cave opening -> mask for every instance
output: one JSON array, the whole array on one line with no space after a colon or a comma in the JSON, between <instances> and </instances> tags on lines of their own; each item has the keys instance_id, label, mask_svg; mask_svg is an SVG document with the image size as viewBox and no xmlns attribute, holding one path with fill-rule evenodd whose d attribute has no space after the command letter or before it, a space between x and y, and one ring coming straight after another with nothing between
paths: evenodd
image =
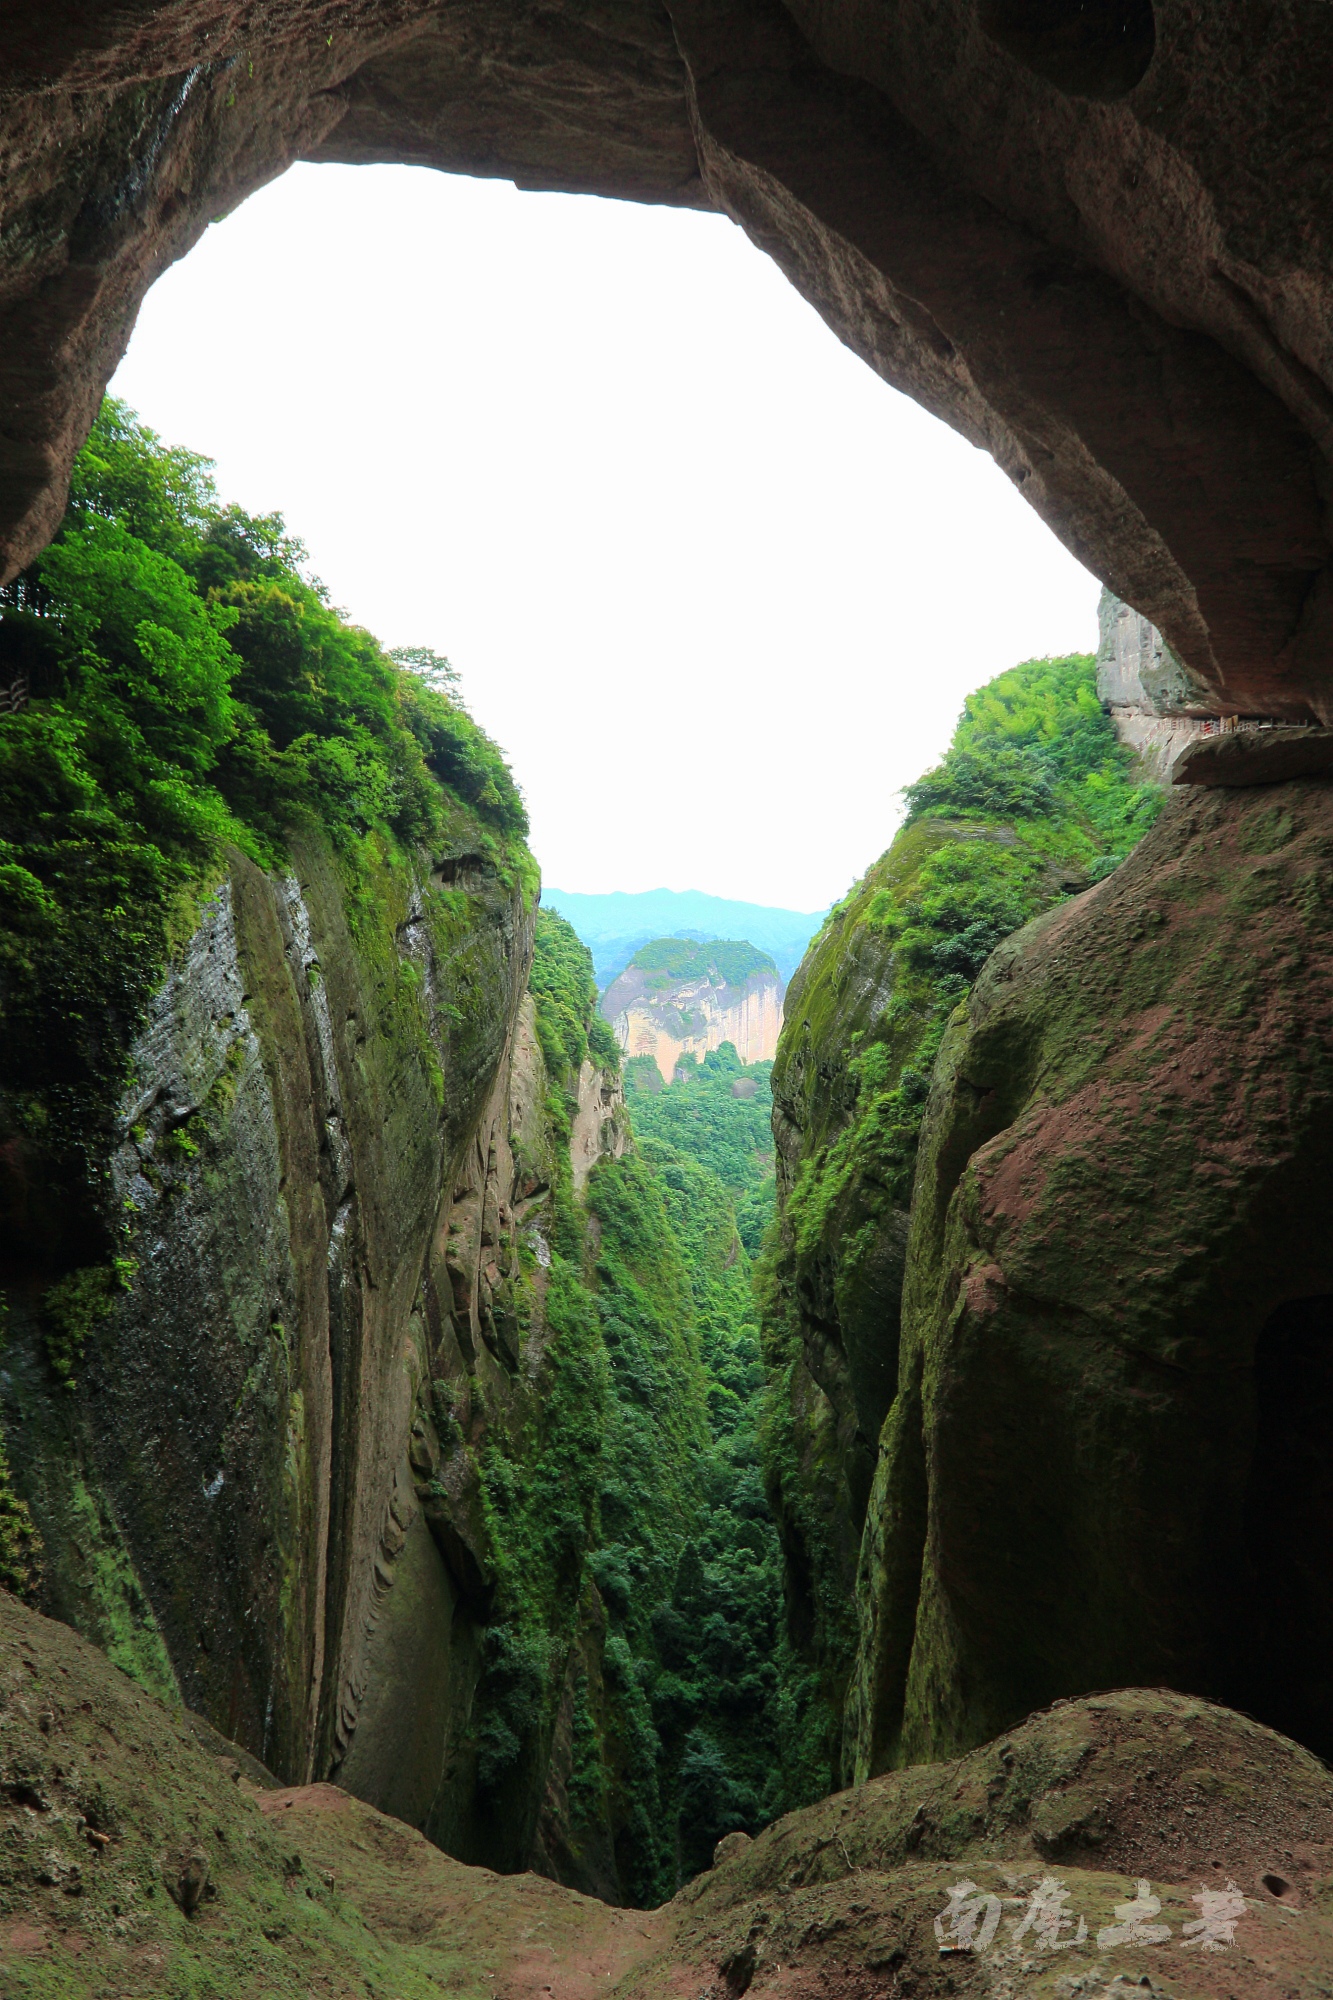
<instances>
[{"instance_id":1,"label":"cave opening","mask_svg":"<svg viewBox=\"0 0 1333 2000\"><path fill-rule=\"evenodd\" d=\"M1247 1641L1246 1687L1254 1692L1241 1704L1326 1758L1333 1754L1333 1601L1328 1584L1333 1571L1333 1294L1320 1294L1285 1302L1268 1317L1258 1340L1254 1369L1257 1425L1246 1516L1253 1613Z\"/></svg>"}]
</instances>

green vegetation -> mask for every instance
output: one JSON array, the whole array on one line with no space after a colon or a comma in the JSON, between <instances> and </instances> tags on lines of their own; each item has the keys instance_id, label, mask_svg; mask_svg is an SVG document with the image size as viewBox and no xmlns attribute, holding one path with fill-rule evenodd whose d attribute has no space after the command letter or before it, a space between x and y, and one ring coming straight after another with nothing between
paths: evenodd
<instances>
[{"instance_id":1,"label":"green vegetation","mask_svg":"<svg viewBox=\"0 0 1333 2000\"><path fill-rule=\"evenodd\" d=\"M771 1061L743 1066L731 1042L701 1059L688 1055L680 1059L672 1087L664 1088L652 1057L632 1057L625 1066L635 1133L661 1142L708 1169L734 1197L736 1226L748 1255L756 1256L774 1209Z\"/></svg>"},{"instance_id":2,"label":"green vegetation","mask_svg":"<svg viewBox=\"0 0 1333 2000\"><path fill-rule=\"evenodd\" d=\"M525 1428L503 1440L497 1428L480 1465L497 1584L478 1705L478 1781L493 1811L513 1810L551 1739L562 1698L572 1719L572 1764L567 1783L572 1851L586 1858L610 1851L623 1895L653 1906L709 1862L716 1839L739 1826L751 1830L822 1790L823 1768L812 1769L805 1745L816 1692L783 1635L780 1550L760 1478L756 1426L763 1379L749 1258L737 1232L737 1200L770 1183L766 1065L746 1072L729 1046L656 1100L635 1093L634 1110L657 1122L627 1157L598 1165L581 1200L571 1191L567 1148L574 1093L585 1058L612 1070L619 1058L598 1015L589 954L562 918L540 912L531 985L550 1089L546 1110L555 1158L550 1266L530 1260L521 1275L520 1323L542 1329L542 1387ZM733 1096L738 1076L757 1082L763 1097Z\"/></svg>"},{"instance_id":3,"label":"green vegetation","mask_svg":"<svg viewBox=\"0 0 1333 2000\"><path fill-rule=\"evenodd\" d=\"M680 1145L645 1138L642 1152L660 1177L670 1223L683 1252L701 1345L710 1443L697 1469L702 1505L679 1559L669 1601L654 1609L650 1621L659 1671L651 1684L654 1713L673 1783L680 1874L684 1878L707 1866L717 1838L737 1826L753 1832L777 1816L824 1794L828 1780L818 1682L789 1646L783 1608L783 1562L775 1523L764 1493L758 1435L764 1380L751 1261L738 1235L734 1191L690 1148L687 1134Z\"/></svg>"},{"instance_id":4,"label":"green vegetation","mask_svg":"<svg viewBox=\"0 0 1333 2000\"><path fill-rule=\"evenodd\" d=\"M0 683L25 676L32 699L0 719L0 1141L21 1149L29 1206L14 1221L25 1270L110 1272L118 1235L107 1209L104 1164L130 1043L174 944L190 933L201 898L219 881L229 844L269 867L283 858L291 829L315 828L332 841L349 886L371 878L386 857L457 840L487 857L504 877L532 883L523 805L500 755L460 706L446 664L421 652L395 660L334 610L278 515L255 517L218 500L206 459L163 444L122 405L108 399L75 468L68 514L53 544L0 597ZM52 1364L72 1380L92 1293L49 1301Z\"/></svg>"},{"instance_id":5,"label":"green vegetation","mask_svg":"<svg viewBox=\"0 0 1333 2000\"><path fill-rule=\"evenodd\" d=\"M800 1136L800 1152L777 1237L766 1257L765 1355L773 1383L765 1434L766 1475L788 1551L793 1618L824 1675L831 1713L840 1710L853 1636L847 1609L879 1429L894 1394L899 1296L918 1143L934 1061L951 1014L997 943L1045 908L1108 874L1148 828L1161 805L1160 788L1142 782L1097 698L1092 657L1074 655L1019 665L968 698L946 758L907 790L908 818L887 852L831 913L790 987L772 1089Z\"/></svg>"},{"instance_id":6,"label":"green vegetation","mask_svg":"<svg viewBox=\"0 0 1333 2000\"><path fill-rule=\"evenodd\" d=\"M47 1290L43 1303L47 1354L56 1377L68 1389L77 1387L77 1373L89 1338L97 1324L111 1312L117 1290L127 1286L134 1269L131 1259L117 1258L108 1266L94 1266L74 1271Z\"/></svg>"},{"instance_id":7,"label":"green vegetation","mask_svg":"<svg viewBox=\"0 0 1333 2000\"><path fill-rule=\"evenodd\" d=\"M1108 874L1146 831L1161 806L1160 788L1137 780L1131 758L1097 700L1091 655L1025 662L969 697L943 763L907 789L909 817L886 855L836 908L812 952L831 936L846 954L852 932L864 925L893 954L893 995L872 1023L854 1032L847 1066L856 1112L821 1158L806 1161L787 1214L799 1247L812 1246L850 1179L873 1180L893 1205L907 1207L930 1072L948 1016L996 944L1052 902ZM800 1010L816 1030L822 998L810 977L800 987Z\"/></svg>"},{"instance_id":8,"label":"green vegetation","mask_svg":"<svg viewBox=\"0 0 1333 2000\"><path fill-rule=\"evenodd\" d=\"M0 1587L11 1592L26 1602L35 1605L38 1599L42 1573L42 1554L41 1541L28 1507L13 1489L9 1463L3 1440L0 1438Z\"/></svg>"},{"instance_id":9,"label":"green vegetation","mask_svg":"<svg viewBox=\"0 0 1333 2000\"><path fill-rule=\"evenodd\" d=\"M576 1085L580 1067L586 1060L615 1073L620 1067L620 1050L609 1024L597 1013L597 993L589 954L567 921L544 908L537 913L537 945L529 986L537 1002L538 1035L549 1074L567 1093Z\"/></svg>"},{"instance_id":10,"label":"green vegetation","mask_svg":"<svg viewBox=\"0 0 1333 2000\"><path fill-rule=\"evenodd\" d=\"M718 940L700 943L678 938L659 938L641 947L629 962L629 967L656 975L649 984L664 989L681 981L710 978L715 985L741 986L753 974L767 972L777 977L777 967L770 956L745 941Z\"/></svg>"}]
</instances>

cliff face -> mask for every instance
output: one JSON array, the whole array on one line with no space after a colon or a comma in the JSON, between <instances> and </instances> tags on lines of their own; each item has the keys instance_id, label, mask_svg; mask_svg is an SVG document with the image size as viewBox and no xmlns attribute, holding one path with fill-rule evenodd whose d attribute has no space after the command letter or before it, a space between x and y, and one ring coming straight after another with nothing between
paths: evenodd
<instances>
[{"instance_id":1,"label":"cliff face","mask_svg":"<svg viewBox=\"0 0 1333 2000\"><path fill-rule=\"evenodd\" d=\"M51 1291L13 1287L0 1380L10 1463L43 1543L43 1606L94 1640L145 1687L187 1706L294 1783L327 1775L452 1850L507 1869L537 1865L620 1899L612 1842L571 1844L569 1707L573 1682L601 1677L597 1603L575 1576L553 1681L506 1762L487 1755L513 1693L492 1654L506 1564L486 1469L497 1457L531 1472L554 1416L547 1287L556 1235L582 1226L570 1203L600 1161L622 1159L630 1142L618 1075L589 1057L554 1077L543 1054L529 976L532 906L472 858L411 861L386 849L374 879L347 879L318 838L295 841L291 871L268 875L237 855L172 966L135 1043L110 1171L115 1206L126 1218L113 1303L89 1328L75 1389L51 1381Z\"/></svg>"},{"instance_id":2,"label":"cliff face","mask_svg":"<svg viewBox=\"0 0 1333 2000\"><path fill-rule=\"evenodd\" d=\"M366 1653L387 1571L410 1525L402 1499L418 1386L429 1378L448 1323L439 1312L447 1214L512 1035L531 951L531 918L520 894L480 876L467 893L441 887L441 872L384 851L371 879L350 884L318 839L296 841L290 873L267 875L237 855L171 970L135 1043L110 1171L115 1209L124 1217L117 1290L88 1333L77 1393L52 1388L42 1349L50 1343L53 1295L23 1284L12 1288L4 1378L5 1431L47 1551L44 1602L157 1687L170 1689L285 1775L300 1779L329 1768L357 1721L368 1686ZM486 1272L474 1279L487 1311Z\"/></svg>"},{"instance_id":3,"label":"cliff face","mask_svg":"<svg viewBox=\"0 0 1333 2000\"><path fill-rule=\"evenodd\" d=\"M767 1301L766 1343L779 1409L769 1467L771 1497L782 1527L794 1632L823 1669L828 1698L840 1712L856 1649L853 1609L859 1546L876 1532L872 1494L882 1433L899 1394L902 1296L921 1120L931 1073L950 1016L1000 938L1115 865L1115 854L1095 851L1108 837L1124 844L1161 803L1158 788L1141 785L1098 702L1088 656L1017 667L971 697L945 761L912 789L913 818L829 918L792 982L773 1080L779 1231Z\"/></svg>"},{"instance_id":4,"label":"cliff face","mask_svg":"<svg viewBox=\"0 0 1333 2000\"><path fill-rule=\"evenodd\" d=\"M561 1758L552 1717L538 1727L498 1798L477 1796L486 1727L498 1690L484 1681L487 1630L494 1618L503 1557L496 1545L494 1506L482 1468L498 1448L521 1466L531 1461L550 1392L548 1285L556 1192L561 1185L582 1186L599 1160L623 1157L630 1141L618 1079L586 1059L575 1073L568 1134L554 1126L548 1104L551 1083L539 1044L535 1001L527 994L484 1109L463 1151L437 1217L415 1348L405 1359L414 1396L374 1567L374 1600L337 1733L332 1771L342 1785L425 1832L448 1851L510 1869L539 1864L568 1831L547 1797ZM578 1885L618 1895L613 1864L601 1877L574 1861L568 1872ZM578 1641L567 1636L557 1678L586 1667Z\"/></svg>"},{"instance_id":5,"label":"cliff face","mask_svg":"<svg viewBox=\"0 0 1333 2000\"><path fill-rule=\"evenodd\" d=\"M774 966L763 954L751 952L761 963L738 978L719 965L705 944L681 955L689 962L686 970L659 968L652 945L643 949L604 994L601 1007L625 1056L651 1056L668 1084L682 1055L701 1057L729 1040L745 1064L774 1058L783 1019L784 989Z\"/></svg>"},{"instance_id":6,"label":"cliff face","mask_svg":"<svg viewBox=\"0 0 1333 2000\"><path fill-rule=\"evenodd\" d=\"M956 1753L1040 1705L1094 1687L1155 1682L1228 1699L1328 1754L1333 1613L1328 1408L1333 1252L1325 1214L1331 1152L1333 945L1326 886L1333 810L1327 785L1258 786L1172 801L1153 831L1105 883L1049 913L1000 947L950 1025L932 1087L916 1180L896 1398L884 1428L862 1555L860 1652L851 1711L859 1772Z\"/></svg>"},{"instance_id":7,"label":"cliff face","mask_svg":"<svg viewBox=\"0 0 1333 2000\"><path fill-rule=\"evenodd\" d=\"M1204 718L1217 716L1218 697L1182 664L1150 621L1104 589L1099 604L1099 646L1096 663L1098 695L1110 714L1120 739L1155 777L1165 782L1181 752L1204 732Z\"/></svg>"}]
</instances>

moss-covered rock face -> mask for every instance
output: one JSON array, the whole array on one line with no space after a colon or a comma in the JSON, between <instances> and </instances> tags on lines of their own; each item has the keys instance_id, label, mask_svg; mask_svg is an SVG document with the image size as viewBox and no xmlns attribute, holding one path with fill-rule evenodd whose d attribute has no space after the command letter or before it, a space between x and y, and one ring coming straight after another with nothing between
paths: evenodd
<instances>
[{"instance_id":1,"label":"moss-covered rock face","mask_svg":"<svg viewBox=\"0 0 1333 2000\"><path fill-rule=\"evenodd\" d=\"M106 1171L120 1225L116 1259L48 1285L40 1270L11 1284L3 1388L11 1460L46 1549L42 1603L87 1633L148 1687L174 1693L288 1776L326 1767L347 1708L360 1698L359 1663L412 1416L414 1381L431 1363L421 1289L441 1197L474 1133L508 1044L530 957L531 907L491 869L464 891L443 886L428 856L371 841L354 869L312 834L293 838L290 868L266 873L236 853L151 1005L135 1042Z\"/></svg>"},{"instance_id":2,"label":"moss-covered rock face","mask_svg":"<svg viewBox=\"0 0 1333 2000\"><path fill-rule=\"evenodd\" d=\"M883 1431L861 1562L861 1647L849 1715L859 1771L958 1753L1054 1698L1117 1684L1165 1684L1232 1701L1326 1754L1333 1749L1333 1507L1333 1239L1326 1210L1333 1177L1333 897L1333 787L1307 782L1177 800L1114 875L1001 944L950 1025L932 1085L917 1173L896 1396Z\"/></svg>"},{"instance_id":3,"label":"moss-covered rock face","mask_svg":"<svg viewBox=\"0 0 1333 2000\"><path fill-rule=\"evenodd\" d=\"M831 915L791 984L773 1082L780 1230L771 1270L767 1339L777 1394L770 1427L769 1484L783 1527L794 1630L820 1661L834 1706L840 1707L850 1661L855 1557L867 1510L880 1430L897 1391L899 1313L918 1140L930 1073L949 1014L999 939L1117 865L1161 803L1121 745L1097 698L1093 660L1078 656L1025 662L969 697L945 760L908 790L910 818L889 849Z\"/></svg>"},{"instance_id":4,"label":"moss-covered rock face","mask_svg":"<svg viewBox=\"0 0 1333 2000\"><path fill-rule=\"evenodd\" d=\"M784 1817L752 1841L733 1835L717 1864L658 1912L619 1911L529 1874L507 1878L459 1864L403 1825L331 1784L273 1790L228 1743L201 1733L125 1678L94 1648L0 1592L0 1987L15 2000L267 2000L315 1991L342 2000L549 2000L654 2000L700 1992L800 2000L897 1992L927 1999L996 1992L1037 2000L1167 1991L1178 2000L1320 2000L1333 1958L1333 1780L1314 1756L1239 1715L1165 1692L1135 1690L1058 1707L950 1766L893 1775ZM962 1883L978 1907L971 1953L949 1931ZM1219 1891L1230 1917L1203 1951L1200 1912ZM1105 1934L1135 1901L1153 1931Z\"/></svg>"}]
</instances>

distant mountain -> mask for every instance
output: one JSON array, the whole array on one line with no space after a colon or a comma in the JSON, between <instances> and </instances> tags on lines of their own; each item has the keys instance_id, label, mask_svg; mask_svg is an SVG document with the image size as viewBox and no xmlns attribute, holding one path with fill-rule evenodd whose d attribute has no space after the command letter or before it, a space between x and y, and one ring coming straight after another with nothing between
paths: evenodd
<instances>
[{"instance_id":1,"label":"distant mountain","mask_svg":"<svg viewBox=\"0 0 1333 2000\"><path fill-rule=\"evenodd\" d=\"M589 895L543 886L542 902L566 918L592 953L598 985L605 988L627 965L642 945L669 935L703 942L719 939L744 939L771 955L784 981L788 981L822 923L826 912L803 913L727 899L696 891L679 892L662 889L637 893L615 892L604 895Z\"/></svg>"},{"instance_id":2,"label":"distant mountain","mask_svg":"<svg viewBox=\"0 0 1333 2000\"><path fill-rule=\"evenodd\" d=\"M626 1057L651 1056L665 1084L672 1083L682 1056L702 1057L730 1042L743 1064L773 1060L781 1025L784 988L772 957L746 941L730 940L702 943L668 936L642 946L602 996L601 1009Z\"/></svg>"}]
</instances>

